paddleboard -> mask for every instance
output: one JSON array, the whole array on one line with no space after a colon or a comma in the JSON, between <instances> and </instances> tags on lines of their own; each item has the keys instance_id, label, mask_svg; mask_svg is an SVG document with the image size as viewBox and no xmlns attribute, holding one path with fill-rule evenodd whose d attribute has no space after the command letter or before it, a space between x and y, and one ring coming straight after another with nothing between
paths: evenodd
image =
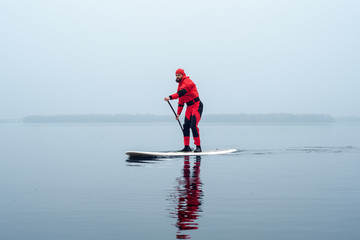
<instances>
[{"instance_id":1,"label":"paddleboard","mask_svg":"<svg viewBox=\"0 0 360 240\"><path fill-rule=\"evenodd\" d=\"M170 152L154 152L134 151L129 151L125 153L130 157L128 158L165 158L172 157L193 156L197 156L214 155L218 155L232 153L238 151L235 149L227 149L223 150L217 150L198 152L174 152L168 151Z\"/></svg>"}]
</instances>

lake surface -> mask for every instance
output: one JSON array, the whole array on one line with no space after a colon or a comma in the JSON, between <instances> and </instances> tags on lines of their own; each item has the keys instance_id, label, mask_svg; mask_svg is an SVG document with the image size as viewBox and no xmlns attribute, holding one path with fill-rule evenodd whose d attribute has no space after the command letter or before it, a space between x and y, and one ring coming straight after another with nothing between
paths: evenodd
<instances>
[{"instance_id":1,"label":"lake surface","mask_svg":"<svg viewBox=\"0 0 360 240\"><path fill-rule=\"evenodd\" d=\"M0 124L0 239L8 240L39 239L53 240L155 239L275 239L280 240L299 239L360 239L360 124L348 124L305 125L301 126L271 125L266 126L224 125L200 125L203 150L237 148L238 153L216 156L163 159L156 161L130 161L124 153L130 150L174 150L182 148L182 138L179 126L175 124L121 124L117 125L95 124Z\"/></svg>"}]
</instances>

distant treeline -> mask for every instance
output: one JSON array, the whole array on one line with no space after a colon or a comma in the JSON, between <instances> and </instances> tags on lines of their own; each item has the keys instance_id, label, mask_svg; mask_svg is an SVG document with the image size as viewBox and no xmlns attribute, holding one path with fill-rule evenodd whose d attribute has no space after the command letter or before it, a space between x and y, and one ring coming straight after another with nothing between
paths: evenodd
<instances>
[{"instance_id":1,"label":"distant treeline","mask_svg":"<svg viewBox=\"0 0 360 240\"><path fill-rule=\"evenodd\" d=\"M174 121L174 116L170 115L135 114L127 114L105 115L89 114L87 115L64 115L44 116L38 115L28 116L23 118L23 123L143 123L166 122ZM273 114L208 114L203 116L202 121L204 123L241 123L245 124L260 123L267 123L271 124L282 123L330 123L335 121L330 115L320 114L297 114L275 113Z\"/></svg>"},{"instance_id":2,"label":"distant treeline","mask_svg":"<svg viewBox=\"0 0 360 240\"><path fill-rule=\"evenodd\" d=\"M235 114L213 115L207 115L205 121L212 122L240 123L327 123L334 122L334 119L330 115L320 114L298 114L276 113L270 114Z\"/></svg>"},{"instance_id":3,"label":"distant treeline","mask_svg":"<svg viewBox=\"0 0 360 240\"><path fill-rule=\"evenodd\" d=\"M24 117L23 120L24 123L135 123L156 122L160 122L168 120L165 116L160 115L142 114L118 114L114 115L98 114L86 114L84 115L60 115L46 116L36 115Z\"/></svg>"}]
</instances>

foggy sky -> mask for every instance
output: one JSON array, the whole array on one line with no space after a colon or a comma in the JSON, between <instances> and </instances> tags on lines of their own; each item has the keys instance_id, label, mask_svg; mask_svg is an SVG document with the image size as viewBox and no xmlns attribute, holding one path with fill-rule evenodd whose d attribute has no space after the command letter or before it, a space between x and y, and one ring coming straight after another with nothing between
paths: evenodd
<instances>
[{"instance_id":1,"label":"foggy sky","mask_svg":"<svg viewBox=\"0 0 360 240\"><path fill-rule=\"evenodd\" d=\"M51 115L58 114L105 114L136 113L173 114L162 98L176 92L175 73L176 68L183 68L197 85L204 107L204 113L318 113L336 116L360 115L360 69L360 51L359 47L360 31L360 2L347 0L223 0L219 1L199 0L170 1L166 0L52 0L12 1L0 0L0 118L18 118L33 114Z\"/></svg>"}]
</instances>

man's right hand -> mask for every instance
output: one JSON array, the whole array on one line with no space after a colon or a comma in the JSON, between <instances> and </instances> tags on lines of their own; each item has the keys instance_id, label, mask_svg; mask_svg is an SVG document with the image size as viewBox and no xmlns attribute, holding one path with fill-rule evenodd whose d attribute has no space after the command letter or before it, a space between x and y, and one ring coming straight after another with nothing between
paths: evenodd
<instances>
[{"instance_id":1,"label":"man's right hand","mask_svg":"<svg viewBox=\"0 0 360 240\"><path fill-rule=\"evenodd\" d=\"M176 115L176 120L179 120L179 115Z\"/></svg>"}]
</instances>

